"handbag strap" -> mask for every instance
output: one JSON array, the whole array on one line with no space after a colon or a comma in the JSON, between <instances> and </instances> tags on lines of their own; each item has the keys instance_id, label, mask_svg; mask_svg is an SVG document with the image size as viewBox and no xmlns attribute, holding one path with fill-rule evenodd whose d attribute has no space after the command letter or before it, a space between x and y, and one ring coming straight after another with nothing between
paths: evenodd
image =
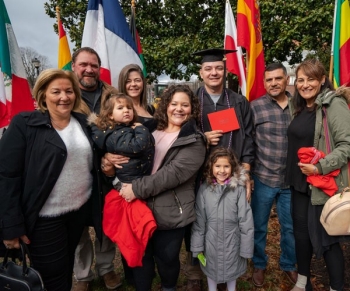
<instances>
[{"instance_id":1,"label":"handbag strap","mask_svg":"<svg viewBox=\"0 0 350 291\"><path fill-rule=\"evenodd\" d=\"M33 266L31 256L27 245L23 242L20 239L20 247L23 263L22 261L23 270L23 274L27 274L28 268L27 262L27 258L28 256L29 264L32 268ZM12 250L11 249L7 249L3 260L3 266L5 266L7 264L8 260L9 257L12 252ZM12 259L13 261L15 260L13 259Z\"/></svg>"},{"instance_id":2,"label":"handbag strap","mask_svg":"<svg viewBox=\"0 0 350 291\"><path fill-rule=\"evenodd\" d=\"M324 114L323 115L323 126L325 135L326 149L327 152L325 153L329 154L331 151L330 141L329 132L328 124L327 119L327 113L324 105L322 108Z\"/></svg>"}]
</instances>

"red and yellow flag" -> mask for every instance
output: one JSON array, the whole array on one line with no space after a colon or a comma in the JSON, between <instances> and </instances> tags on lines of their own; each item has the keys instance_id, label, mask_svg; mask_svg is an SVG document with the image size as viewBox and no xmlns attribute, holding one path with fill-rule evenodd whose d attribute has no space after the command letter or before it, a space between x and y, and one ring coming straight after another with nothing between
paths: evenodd
<instances>
[{"instance_id":1,"label":"red and yellow flag","mask_svg":"<svg viewBox=\"0 0 350 291\"><path fill-rule=\"evenodd\" d=\"M67 37L61 21L60 18L59 9L60 8L56 7L57 16L58 24L59 39L58 54L58 68L60 69L67 70L71 70L71 62L72 60Z\"/></svg>"},{"instance_id":2,"label":"red and yellow flag","mask_svg":"<svg viewBox=\"0 0 350 291\"><path fill-rule=\"evenodd\" d=\"M333 45L334 63L334 85L336 88L340 86L345 85L350 86L350 25L350 0L336 0L335 4L334 23L333 31L334 37Z\"/></svg>"},{"instance_id":3,"label":"red and yellow flag","mask_svg":"<svg viewBox=\"0 0 350 291\"><path fill-rule=\"evenodd\" d=\"M263 48L261 27L259 7L257 0L238 0L237 9L237 45L245 48L247 52L247 91L246 96L249 101L251 101L260 97L265 94L265 91L263 83L263 78L265 66Z\"/></svg>"}]
</instances>

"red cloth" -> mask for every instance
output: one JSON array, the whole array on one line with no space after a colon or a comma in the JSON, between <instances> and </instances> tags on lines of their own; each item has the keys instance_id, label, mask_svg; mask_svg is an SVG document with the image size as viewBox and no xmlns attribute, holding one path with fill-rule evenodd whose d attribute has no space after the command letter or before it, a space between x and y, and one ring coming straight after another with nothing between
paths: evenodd
<instances>
[{"instance_id":1,"label":"red cloth","mask_svg":"<svg viewBox=\"0 0 350 291\"><path fill-rule=\"evenodd\" d=\"M147 206L145 202L137 199L130 203L126 202L119 194L119 192L113 189L106 195L105 200L102 225L104 233L114 242L117 244L122 254L130 267L142 266L142 260L149 238L151 237L157 226L151 210Z\"/></svg>"},{"instance_id":2,"label":"red cloth","mask_svg":"<svg viewBox=\"0 0 350 291\"><path fill-rule=\"evenodd\" d=\"M321 175L319 174L307 176L307 182L315 187L319 188L329 196L333 196L337 192L338 188L335 181L334 177L338 176L340 172L340 168L325 175ZM313 147L303 147L298 150L298 156L301 163L312 164L316 164L320 159L325 157L325 154L321 151L320 151Z\"/></svg>"}]
</instances>

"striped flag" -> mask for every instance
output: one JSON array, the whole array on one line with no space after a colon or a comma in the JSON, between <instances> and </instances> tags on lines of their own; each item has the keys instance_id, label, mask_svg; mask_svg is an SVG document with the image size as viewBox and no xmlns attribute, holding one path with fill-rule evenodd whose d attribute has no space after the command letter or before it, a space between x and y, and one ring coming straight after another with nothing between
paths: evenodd
<instances>
[{"instance_id":1,"label":"striped flag","mask_svg":"<svg viewBox=\"0 0 350 291\"><path fill-rule=\"evenodd\" d=\"M101 59L101 80L113 85L116 88L118 84L118 77L121 70L124 66L132 63L137 64L143 69L143 66L138 54L135 42L134 42L124 15L118 1L116 0L89 0L87 13L84 28L82 42L82 46L91 47L97 51Z\"/></svg>"},{"instance_id":2,"label":"striped flag","mask_svg":"<svg viewBox=\"0 0 350 291\"><path fill-rule=\"evenodd\" d=\"M242 49L236 45L237 43L237 32L235 20L229 0L226 0L225 15L225 31L224 48L230 50L237 50L237 52L233 54L226 54L226 62L227 70L233 74L237 75L239 82L240 88L241 86L242 95L246 96L246 70L243 57Z\"/></svg>"},{"instance_id":3,"label":"striped flag","mask_svg":"<svg viewBox=\"0 0 350 291\"><path fill-rule=\"evenodd\" d=\"M67 36L60 18L59 10L60 9L56 8L57 13L58 27L59 36L58 57L58 68L60 69L67 70L71 71L71 64L72 60L71 53L69 47Z\"/></svg>"},{"instance_id":4,"label":"striped flag","mask_svg":"<svg viewBox=\"0 0 350 291\"><path fill-rule=\"evenodd\" d=\"M15 35L3 0L0 0L0 128L7 126L9 124L12 117L22 111L34 110L34 102L32 98L25 70Z\"/></svg>"},{"instance_id":5,"label":"striped flag","mask_svg":"<svg viewBox=\"0 0 350 291\"><path fill-rule=\"evenodd\" d=\"M147 73L146 69L145 62L142 49L140 38L136 27L136 19L135 8L133 5L131 9L130 26L130 30L133 38L136 45L139 56L143 65L143 73L144 77L147 77Z\"/></svg>"},{"instance_id":6,"label":"striped flag","mask_svg":"<svg viewBox=\"0 0 350 291\"><path fill-rule=\"evenodd\" d=\"M259 8L257 0L238 0L237 9L237 29L238 33L237 40L237 45L245 48L248 54L247 59L248 66L247 75L247 92L246 96L249 101L255 100L265 94L265 91L263 83L263 79L265 66L263 48L261 28L260 15Z\"/></svg>"},{"instance_id":7,"label":"striped flag","mask_svg":"<svg viewBox=\"0 0 350 291\"><path fill-rule=\"evenodd\" d=\"M347 0L336 0L335 2L334 25L333 30L334 38L333 43L334 65L334 79L333 81L336 88L340 86L345 85L350 86L350 21L350 2Z\"/></svg>"}]
</instances>

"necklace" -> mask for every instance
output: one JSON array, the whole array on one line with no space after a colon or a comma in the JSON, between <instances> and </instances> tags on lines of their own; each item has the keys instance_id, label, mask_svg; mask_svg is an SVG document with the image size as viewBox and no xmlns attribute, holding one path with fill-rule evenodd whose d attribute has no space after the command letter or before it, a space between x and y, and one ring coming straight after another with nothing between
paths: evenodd
<instances>
[{"instance_id":1,"label":"necklace","mask_svg":"<svg viewBox=\"0 0 350 291\"><path fill-rule=\"evenodd\" d=\"M63 126L63 127L58 125L51 117L50 119L55 128L60 129L58 130L63 130L65 128L69 125L70 120L69 120L67 125Z\"/></svg>"}]
</instances>

